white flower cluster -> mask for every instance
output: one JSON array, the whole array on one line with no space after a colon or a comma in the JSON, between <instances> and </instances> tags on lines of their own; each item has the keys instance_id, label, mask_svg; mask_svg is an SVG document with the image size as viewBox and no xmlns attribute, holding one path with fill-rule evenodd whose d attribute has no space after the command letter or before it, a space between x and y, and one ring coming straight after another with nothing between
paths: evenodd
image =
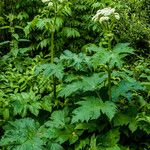
<instances>
[{"instance_id":1,"label":"white flower cluster","mask_svg":"<svg viewBox=\"0 0 150 150\"><path fill-rule=\"evenodd\" d=\"M99 21L101 24L101 22L109 20L111 15L113 15L118 21L120 18L119 14L115 12L115 8L107 7L109 8L105 8L97 11L96 15L91 19L94 21Z\"/></svg>"},{"instance_id":2,"label":"white flower cluster","mask_svg":"<svg viewBox=\"0 0 150 150\"><path fill-rule=\"evenodd\" d=\"M42 0L43 4L44 3L51 1L52 0Z\"/></svg>"},{"instance_id":3,"label":"white flower cluster","mask_svg":"<svg viewBox=\"0 0 150 150\"><path fill-rule=\"evenodd\" d=\"M52 3L52 1L50 0L42 0L43 3L49 2ZM59 0L60 4L61 3L65 0Z\"/></svg>"}]
</instances>

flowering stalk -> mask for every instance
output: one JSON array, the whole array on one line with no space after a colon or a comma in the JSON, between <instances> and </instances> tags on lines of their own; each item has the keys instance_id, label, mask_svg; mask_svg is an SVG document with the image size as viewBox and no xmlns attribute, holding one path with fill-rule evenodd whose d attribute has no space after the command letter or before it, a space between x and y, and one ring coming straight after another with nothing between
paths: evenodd
<instances>
[{"instance_id":1,"label":"flowering stalk","mask_svg":"<svg viewBox=\"0 0 150 150\"><path fill-rule=\"evenodd\" d=\"M114 27L114 20L119 20L120 18L119 14L115 12L115 8L107 7L109 8L105 8L97 11L95 15L93 16L92 20L95 22L99 22L103 30L105 36L109 38L108 41L105 37L105 41L106 40L108 45L108 49L111 50L111 42L113 39L114 33L113 35L112 31Z\"/></svg>"},{"instance_id":2,"label":"flowering stalk","mask_svg":"<svg viewBox=\"0 0 150 150\"><path fill-rule=\"evenodd\" d=\"M51 45L50 49L51 63L54 63L54 58L55 54L54 47L55 47L54 43L55 29L56 31L55 27L57 14L57 2L54 1L56 0L42 0L43 3L48 3L48 6L53 6L54 8L54 21L52 27L51 36L50 41ZM56 79L53 75L52 77L53 87L53 96L55 100L56 98Z\"/></svg>"},{"instance_id":3,"label":"flowering stalk","mask_svg":"<svg viewBox=\"0 0 150 150\"><path fill-rule=\"evenodd\" d=\"M110 7L106 8L103 9L99 10L98 10L95 16L93 16L92 20L95 22L99 22L104 32L104 35L108 36L106 37L110 39L107 40L106 38L108 46L108 50L111 51L112 49L111 43L113 39L114 33L113 35L112 31L114 27L114 20L119 20L120 18L119 14L115 12L115 9ZM108 80L108 94L110 102L112 100L111 85L111 76L112 68L110 68L110 64L108 62L107 66Z\"/></svg>"}]
</instances>

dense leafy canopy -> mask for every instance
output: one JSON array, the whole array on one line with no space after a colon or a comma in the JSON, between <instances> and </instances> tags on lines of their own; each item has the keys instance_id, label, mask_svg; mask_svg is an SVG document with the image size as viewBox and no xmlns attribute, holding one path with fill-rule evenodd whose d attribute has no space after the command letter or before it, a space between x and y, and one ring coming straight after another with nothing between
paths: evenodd
<instances>
[{"instance_id":1,"label":"dense leafy canopy","mask_svg":"<svg viewBox=\"0 0 150 150\"><path fill-rule=\"evenodd\" d=\"M0 90L0 149L5 150L150 150L150 65L149 61L150 57L150 24L149 20L150 8L150 2L145 0L21 0L16 2L15 0L1 0L0 3Z\"/></svg>"}]
</instances>

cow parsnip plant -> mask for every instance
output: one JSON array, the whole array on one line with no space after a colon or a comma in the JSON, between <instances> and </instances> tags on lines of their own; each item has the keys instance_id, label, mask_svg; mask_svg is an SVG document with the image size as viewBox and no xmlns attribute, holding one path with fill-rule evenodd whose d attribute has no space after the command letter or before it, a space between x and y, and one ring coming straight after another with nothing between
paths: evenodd
<instances>
[{"instance_id":1,"label":"cow parsnip plant","mask_svg":"<svg viewBox=\"0 0 150 150\"><path fill-rule=\"evenodd\" d=\"M56 0L28 1L22 0L16 4L14 0L1 2L0 19L2 38L0 38L1 57L0 61L1 67L0 80L0 149L5 150L72 150L150 150L150 106L149 102L150 90L149 78L150 74L148 53L144 55L147 45L140 52L131 47L136 47L140 49L136 44L141 37L148 44L148 20L147 22L148 7L147 2L138 0L132 1L90 0ZM133 21L138 20L137 24ZM137 7L133 7L135 3ZM144 30L140 29L144 26Z\"/></svg>"}]
</instances>

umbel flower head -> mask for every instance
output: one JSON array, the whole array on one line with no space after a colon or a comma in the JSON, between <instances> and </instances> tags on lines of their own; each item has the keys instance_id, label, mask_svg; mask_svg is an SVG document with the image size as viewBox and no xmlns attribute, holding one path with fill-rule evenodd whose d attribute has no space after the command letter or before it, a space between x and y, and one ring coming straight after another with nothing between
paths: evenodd
<instances>
[{"instance_id":1,"label":"umbel flower head","mask_svg":"<svg viewBox=\"0 0 150 150\"><path fill-rule=\"evenodd\" d=\"M115 12L115 8L108 7L97 11L96 15L94 16L93 16L92 20L95 21L99 21L101 24L104 20L105 21L109 20L111 16L114 16L115 19L119 20L120 18L119 14Z\"/></svg>"},{"instance_id":2,"label":"umbel flower head","mask_svg":"<svg viewBox=\"0 0 150 150\"><path fill-rule=\"evenodd\" d=\"M51 0L42 0L43 3L49 2Z\"/></svg>"},{"instance_id":3,"label":"umbel flower head","mask_svg":"<svg viewBox=\"0 0 150 150\"><path fill-rule=\"evenodd\" d=\"M52 3L52 1L50 0L42 0L43 3L47 3L48 2ZM61 3L65 0L57 0Z\"/></svg>"}]
</instances>

